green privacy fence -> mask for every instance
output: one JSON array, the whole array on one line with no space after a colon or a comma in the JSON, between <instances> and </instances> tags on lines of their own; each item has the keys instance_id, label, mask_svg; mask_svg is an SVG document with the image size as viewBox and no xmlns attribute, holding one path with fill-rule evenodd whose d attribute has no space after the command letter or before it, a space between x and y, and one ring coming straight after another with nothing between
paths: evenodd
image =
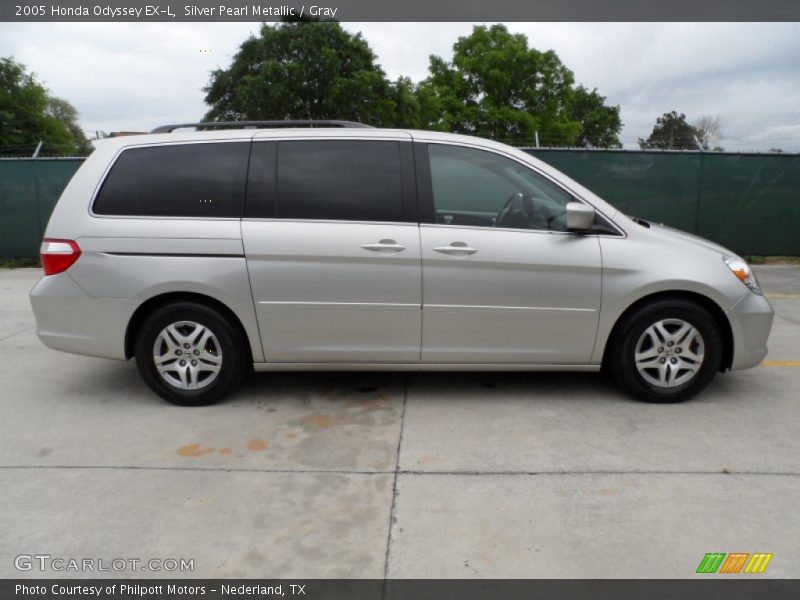
<instances>
[{"instance_id":1,"label":"green privacy fence","mask_svg":"<svg viewBox=\"0 0 800 600\"><path fill-rule=\"evenodd\" d=\"M763 255L800 255L800 155L677 152L536 149L529 152L560 170L587 187L625 213L672 226L701 236L721 244L740 254Z\"/></svg>"},{"instance_id":2,"label":"green privacy fence","mask_svg":"<svg viewBox=\"0 0 800 600\"><path fill-rule=\"evenodd\" d=\"M37 256L43 233L53 207L61 192L84 159L75 157L74 159L0 159L0 258L25 258Z\"/></svg>"},{"instance_id":3,"label":"green privacy fence","mask_svg":"<svg viewBox=\"0 0 800 600\"><path fill-rule=\"evenodd\" d=\"M530 153L559 169L589 188L624 212L698 234L721 244L741 254L800 256L800 156L794 155L556 149L530 149ZM0 258L24 258L37 256L42 235L51 211L59 195L83 159L0 159Z\"/></svg>"}]
</instances>

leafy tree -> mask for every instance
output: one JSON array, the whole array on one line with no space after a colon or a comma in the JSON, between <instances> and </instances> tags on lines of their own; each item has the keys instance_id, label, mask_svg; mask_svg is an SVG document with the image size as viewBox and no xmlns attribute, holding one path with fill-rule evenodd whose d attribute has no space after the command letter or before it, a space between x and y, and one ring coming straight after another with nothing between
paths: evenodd
<instances>
[{"instance_id":1,"label":"leafy tree","mask_svg":"<svg viewBox=\"0 0 800 600\"><path fill-rule=\"evenodd\" d=\"M78 153L86 153L92 149L77 122L78 114L74 107L66 101L49 95L47 89L37 81L33 74L26 72L25 67L11 58L0 58L0 147L14 147L27 149L36 146L40 141L44 142L44 150L51 154L68 155Z\"/></svg>"},{"instance_id":2,"label":"leafy tree","mask_svg":"<svg viewBox=\"0 0 800 600\"><path fill-rule=\"evenodd\" d=\"M606 98L600 95L596 88L590 91L580 84L574 91L568 105L568 114L570 118L580 123L581 127L573 144L580 147L621 147L618 135L622 126L619 106L605 106Z\"/></svg>"},{"instance_id":3,"label":"leafy tree","mask_svg":"<svg viewBox=\"0 0 800 600\"><path fill-rule=\"evenodd\" d=\"M442 106L442 101L435 88L429 82L425 81L415 87L414 94L418 113L418 127L443 131L448 130L443 118L444 113Z\"/></svg>"},{"instance_id":4,"label":"leafy tree","mask_svg":"<svg viewBox=\"0 0 800 600\"><path fill-rule=\"evenodd\" d=\"M75 147L76 151L80 154L87 154L93 149L91 144L78 123L78 112L70 103L65 100L54 97L48 97L48 101L46 112L64 125L68 132Z\"/></svg>"},{"instance_id":5,"label":"leafy tree","mask_svg":"<svg viewBox=\"0 0 800 600\"><path fill-rule=\"evenodd\" d=\"M573 88L574 76L553 51L542 52L529 47L527 36L520 34L511 34L504 25L475 26L470 36L460 37L455 44L452 63L435 56L430 56L430 75L417 89L421 120L426 127L475 135L519 143L531 143L537 130L543 143L549 145L619 145L617 134L621 127L618 107L605 107L603 98L594 89L591 93L583 87Z\"/></svg>"},{"instance_id":6,"label":"leafy tree","mask_svg":"<svg viewBox=\"0 0 800 600\"><path fill-rule=\"evenodd\" d=\"M405 77L400 77L389 86L389 98L392 103L392 114L388 124L393 127L402 128L420 128L422 124L420 113L420 103L417 94L417 88L409 78Z\"/></svg>"},{"instance_id":7,"label":"leafy tree","mask_svg":"<svg viewBox=\"0 0 800 600\"><path fill-rule=\"evenodd\" d=\"M699 137L697 129L686 122L686 116L673 111L658 118L652 131L647 140L639 138L639 144L642 149L679 149L694 150L698 149L695 137Z\"/></svg>"},{"instance_id":8,"label":"leafy tree","mask_svg":"<svg viewBox=\"0 0 800 600\"><path fill-rule=\"evenodd\" d=\"M210 120L287 119L348 119L379 126L395 124L393 96L408 100L406 82L392 86L376 62L376 57L360 34L353 35L345 31L338 22L328 21L313 22L293 21L272 25L262 24L259 36L252 36L243 43L229 68L213 70L204 101L211 106L205 118Z\"/></svg>"}]
</instances>

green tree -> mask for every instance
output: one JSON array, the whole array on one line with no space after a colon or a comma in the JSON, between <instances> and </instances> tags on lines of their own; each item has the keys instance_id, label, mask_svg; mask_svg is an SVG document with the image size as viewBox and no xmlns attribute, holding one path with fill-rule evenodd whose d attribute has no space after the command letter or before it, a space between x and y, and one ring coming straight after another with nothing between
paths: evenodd
<instances>
[{"instance_id":1,"label":"green tree","mask_svg":"<svg viewBox=\"0 0 800 600\"><path fill-rule=\"evenodd\" d=\"M88 154L92 149L92 145L78 124L78 119L79 115L75 107L65 100L54 97L48 97L46 112L63 124L70 136L75 149L78 154Z\"/></svg>"},{"instance_id":2,"label":"green tree","mask_svg":"<svg viewBox=\"0 0 800 600\"><path fill-rule=\"evenodd\" d=\"M460 37L455 44L452 63L435 56L430 56L430 75L417 89L421 117L425 126L435 129L465 133L518 143L531 143L536 131L544 145L618 145L617 133L621 127L618 107L605 107L603 97L582 87L574 88L574 76L553 51L542 52L529 47L527 36L520 34L511 34L504 25L475 26L470 36Z\"/></svg>"},{"instance_id":3,"label":"green tree","mask_svg":"<svg viewBox=\"0 0 800 600\"><path fill-rule=\"evenodd\" d=\"M410 79L406 77L399 77L396 81L390 84L389 91L389 98L392 103L392 113L388 124L393 127L402 128L418 128L422 127L422 122L420 112L420 104L416 87Z\"/></svg>"},{"instance_id":4,"label":"green tree","mask_svg":"<svg viewBox=\"0 0 800 600\"><path fill-rule=\"evenodd\" d=\"M418 113L418 127L442 131L449 131L448 127L443 118L444 112L442 108L442 102L438 92L427 80L416 86L414 90L414 94Z\"/></svg>"},{"instance_id":5,"label":"green tree","mask_svg":"<svg viewBox=\"0 0 800 600\"><path fill-rule=\"evenodd\" d=\"M575 145L581 147L621 147L618 135L622 126L619 106L605 106L606 98L600 95L596 88L590 91L581 85L575 89L568 104L567 113L571 119L580 123L581 127L574 141Z\"/></svg>"},{"instance_id":6,"label":"green tree","mask_svg":"<svg viewBox=\"0 0 800 600\"><path fill-rule=\"evenodd\" d=\"M686 115L672 111L658 118L652 131L647 140L639 138L639 144L642 149L677 149L694 150L699 149L695 140L699 133L697 129L686 122Z\"/></svg>"},{"instance_id":7,"label":"green tree","mask_svg":"<svg viewBox=\"0 0 800 600\"><path fill-rule=\"evenodd\" d=\"M69 155L77 153L84 154L92 149L77 122L78 114L74 107L66 101L50 95L45 87L38 82L33 74L27 72L24 66L10 57L0 58L0 148L10 148L29 149L36 146L40 141L44 143L43 148L49 154Z\"/></svg>"},{"instance_id":8,"label":"green tree","mask_svg":"<svg viewBox=\"0 0 800 600\"><path fill-rule=\"evenodd\" d=\"M393 94L406 99L405 82L399 87L390 84L381 68L376 63L376 57L360 34L353 35L345 31L338 22L328 21L314 22L294 21L262 26L258 36L252 36L243 43L228 68L213 71L206 92L205 102L211 107L205 118L209 120L293 119L348 119L379 126L395 124Z\"/></svg>"}]
</instances>

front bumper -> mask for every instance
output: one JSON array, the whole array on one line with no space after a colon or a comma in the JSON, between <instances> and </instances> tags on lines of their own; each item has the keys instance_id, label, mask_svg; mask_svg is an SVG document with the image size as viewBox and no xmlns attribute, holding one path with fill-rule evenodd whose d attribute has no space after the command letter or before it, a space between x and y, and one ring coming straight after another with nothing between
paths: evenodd
<instances>
[{"instance_id":1,"label":"front bumper","mask_svg":"<svg viewBox=\"0 0 800 600\"><path fill-rule=\"evenodd\" d=\"M125 360L125 332L130 319L139 303L131 300L94 298L85 293L65 271L57 275L45 276L35 285L30 294L30 299L37 325L37 335L46 346L61 351L99 357Z\"/></svg>"},{"instance_id":2,"label":"front bumper","mask_svg":"<svg viewBox=\"0 0 800 600\"><path fill-rule=\"evenodd\" d=\"M774 311L767 299L760 295L748 292L746 296L727 313L732 330L734 351L731 370L743 369L757 366L767 355L767 342L771 329L774 316Z\"/></svg>"}]
</instances>

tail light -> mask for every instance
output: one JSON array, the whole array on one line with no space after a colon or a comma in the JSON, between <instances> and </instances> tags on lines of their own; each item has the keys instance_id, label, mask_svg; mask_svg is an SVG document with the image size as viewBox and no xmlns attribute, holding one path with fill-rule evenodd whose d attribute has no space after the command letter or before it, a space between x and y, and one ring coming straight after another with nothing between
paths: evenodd
<instances>
[{"instance_id":1,"label":"tail light","mask_svg":"<svg viewBox=\"0 0 800 600\"><path fill-rule=\"evenodd\" d=\"M54 275L65 271L74 264L81 255L81 251L76 242L71 240L53 239L45 238L42 243L40 252L41 256L41 260L45 275Z\"/></svg>"}]
</instances>

